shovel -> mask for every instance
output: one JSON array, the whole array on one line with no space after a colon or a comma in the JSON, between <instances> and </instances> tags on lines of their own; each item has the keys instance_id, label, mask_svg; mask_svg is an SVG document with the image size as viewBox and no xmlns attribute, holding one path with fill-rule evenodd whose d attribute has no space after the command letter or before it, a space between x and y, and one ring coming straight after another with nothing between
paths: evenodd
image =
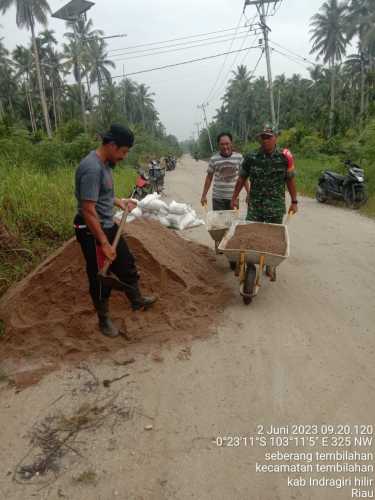
<instances>
[{"instance_id":1,"label":"shovel","mask_svg":"<svg viewBox=\"0 0 375 500\"><path fill-rule=\"evenodd\" d=\"M102 269L98 273L98 278L101 283L105 287L123 291L127 289L133 291L134 287L121 281L118 277L111 272L108 272L111 264L111 260L107 259ZM115 238L112 244L112 249L116 250L119 241L126 223L127 217L129 213L128 206L127 204L126 208L123 212L120 224L116 233Z\"/></svg>"}]
</instances>

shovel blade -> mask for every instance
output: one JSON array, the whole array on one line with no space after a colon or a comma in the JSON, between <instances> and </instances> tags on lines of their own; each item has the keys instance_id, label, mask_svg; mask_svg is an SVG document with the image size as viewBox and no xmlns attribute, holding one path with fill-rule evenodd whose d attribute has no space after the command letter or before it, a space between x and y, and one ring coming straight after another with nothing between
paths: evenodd
<instances>
[{"instance_id":1,"label":"shovel blade","mask_svg":"<svg viewBox=\"0 0 375 500\"><path fill-rule=\"evenodd\" d=\"M98 276L99 281L101 282L104 287L113 289L123 291L127 288L127 285L120 280L119 279L119 278L112 273L107 273L99 272L97 276Z\"/></svg>"}]
</instances>

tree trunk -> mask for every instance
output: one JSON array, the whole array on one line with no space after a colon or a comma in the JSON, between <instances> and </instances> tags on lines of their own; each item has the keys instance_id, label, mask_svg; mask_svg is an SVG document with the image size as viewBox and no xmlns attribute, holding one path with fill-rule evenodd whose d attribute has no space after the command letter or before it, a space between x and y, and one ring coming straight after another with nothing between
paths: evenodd
<instances>
[{"instance_id":1,"label":"tree trunk","mask_svg":"<svg viewBox=\"0 0 375 500\"><path fill-rule=\"evenodd\" d=\"M334 130L335 107L335 68L334 61L331 61L331 102L329 116L329 137L332 137Z\"/></svg>"},{"instance_id":2,"label":"tree trunk","mask_svg":"<svg viewBox=\"0 0 375 500\"><path fill-rule=\"evenodd\" d=\"M53 108L54 120L55 130L57 130L58 126L58 121L56 105L56 100L54 82L51 76L51 88L52 96Z\"/></svg>"},{"instance_id":3,"label":"tree trunk","mask_svg":"<svg viewBox=\"0 0 375 500\"><path fill-rule=\"evenodd\" d=\"M360 126L363 127L365 111L365 84L366 78L365 69L364 58L364 54L362 50L362 46L360 44L360 49L361 71L361 75L360 96Z\"/></svg>"},{"instance_id":4,"label":"tree trunk","mask_svg":"<svg viewBox=\"0 0 375 500\"><path fill-rule=\"evenodd\" d=\"M32 103L31 97L29 93L28 86L26 85L28 85L25 81L25 88L26 98L28 106L30 116L30 120L32 129L32 132L35 133L37 129L35 119Z\"/></svg>"},{"instance_id":5,"label":"tree trunk","mask_svg":"<svg viewBox=\"0 0 375 500\"><path fill-rule=\"evenodd\" d=\"M9 110L12 116L15 116L13 104L11 97L10 95L8 98Z\"/></svg>"},{"instance_id":6,"label":"tree trunk","mask_svg":"<svg viewBox=\"0 0 375 500\"><path fill-rule=\"evenodd\" d=\"M80 58L81 43L78 44L78 39L76 27L76 23L73 23L74 34L75 38L75 42L77 50L77 77L80 93L81 110L83 123L84 127L84 130L87 131L87 126L85 108L85 100L84 91L82 83L82 79L80 62L81 56Z\"/></svg>"},{"instance_id":7,"label":"tree trunk","mask_svg":"<svg viewBox=\"0 0 375 500\"><path fill-rule=\"evenodd\" d=\"M101 91L102 85L100 72L98 71L97 70L97 74L98 90L99 100L99 104L100 106L102 101L101 96Z\"/></svg>"},{"instance_id":8,"label":"tree trunk","mask_svg":"<svg viewBox=\"0 0 375 500\"><path fill-rule=\"evenodd\" d=\"M86 73L86 78L87 90L89 99L91 100L91 87L89 79L89 75L87 74Z\"/></svg>"},{"instance_id":9,"label":"tree trunk","mask_svg":"<svg viewBox=\"0 0 375 500\"><path fill-rule=\"evenodd\" d=\"M30 18L30 22L32 37L32 41L34 52L38 84L40 95L42 107L47 134L49 138L52 138L52 133L48 111L46 99L44 91L41 70L38 49L35 35L34 24L34 20Z\"/></svg>"}]
</instances>

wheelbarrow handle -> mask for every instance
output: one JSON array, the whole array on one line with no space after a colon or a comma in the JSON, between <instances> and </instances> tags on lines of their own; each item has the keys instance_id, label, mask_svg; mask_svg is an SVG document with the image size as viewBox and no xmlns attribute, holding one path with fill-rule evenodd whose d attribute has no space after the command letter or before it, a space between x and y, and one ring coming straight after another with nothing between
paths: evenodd
<instances>
[{"instance_id":1,"label":"wheelbarrow handle","mask_svg":"<svg viewBox=\"0 0 375 500\"><path fill-rule=\"evenodd\" d=\"M292 218L295 214L292 210L289 210L289 211L286 218L285 225L288 225L290 222Z\"/></svg>"}]
</instances>

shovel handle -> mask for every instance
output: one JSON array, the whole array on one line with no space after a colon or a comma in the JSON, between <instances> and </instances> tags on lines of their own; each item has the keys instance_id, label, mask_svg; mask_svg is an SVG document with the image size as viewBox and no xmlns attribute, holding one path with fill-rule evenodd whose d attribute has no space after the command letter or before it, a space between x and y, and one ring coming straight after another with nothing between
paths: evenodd
<instances>
[{"instance_id":1,"label":"shovel handle","mask_svg":"<svg viewBox=\"0 0 375 500\"><path fill-rule=\"evenodd\" d=\"M115 251L116 249L126 223L127 218L129 211L128 212L128 207L126 204L126 208L123 212L123 213L120 224L117 230L114 241L113 240L112 247ZM111 260L107 259L101 271L103 275L107 274L107 272L111 264Z\"/></svg>"}]
</instances>

